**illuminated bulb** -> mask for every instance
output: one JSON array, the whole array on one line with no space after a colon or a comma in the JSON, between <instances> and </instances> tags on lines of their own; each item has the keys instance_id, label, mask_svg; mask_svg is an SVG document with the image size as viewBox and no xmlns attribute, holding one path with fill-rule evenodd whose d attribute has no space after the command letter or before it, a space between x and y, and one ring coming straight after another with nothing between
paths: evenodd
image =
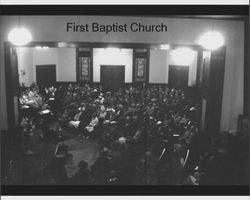
<instances>
[{"instance_id":1,"label":"illuminated bulb","mask_svg":"<svg viewBox=\"0 0 250 200\"><path fill-rule=\"evenodd\" d=\"M169 50L170 49L170 45L166 44L162 45L160 45L160 49L163 50Z\"/></svg>"},{"instance_id":2,"label":"illuminated bulb","mask_svg":"<svg viewBox=\"0 0 250 200\"><path fill-rule=\"evenodd\" d=\"M8 40L13 44L17 46L21 46L25 45L31 41L32 39L31 33L26 29L24 28L14 28L8 35Z\"/></svg>"},{"instance_id":3,"label":"illuminated bulb","mask_svg":"<svg viewBox=\"0 0 250 200\"><path fill-rule=\"evenodd\" d=\"M42 46L44 47L40 46L39 46L34 47L38 50L45 50L49 48L48 46Z\"/></svg>"},{"instance_id":4,"label":"illuminated bulb","mask_svg":"<svg viewBox=\"0 0 250 200\"><path fill-rule=\"evenodd\" d=\"M65 42L60 42L58 43L58 47L61 47L59 48L63 47L67 47L67 43Z\"/></svg>"},{"instance_id":5,"label":"illuminated bulb","mask_svg":"<svg viewBox=\"0 0 250 200\"><path fill-rule=\"evenodd\" d=\"M177 65L187 65L191 63L193 61L194 57L194 51L188 48L179 48L177 49L172 51L171 54L174 61Z\"/></svg>"},{"instance_id":6,"label":"illuminated bulb","mask_svg":"<svg viewBox=\"0 0 250 200\"><path fill-rule=\"evenodd\" d=\"M206 33L200 37L198 43L205 48L209 50L215 50L219 48L224 45L224 39L222 35L218 32L211 31Z\"/></svg>"}]
</instances>

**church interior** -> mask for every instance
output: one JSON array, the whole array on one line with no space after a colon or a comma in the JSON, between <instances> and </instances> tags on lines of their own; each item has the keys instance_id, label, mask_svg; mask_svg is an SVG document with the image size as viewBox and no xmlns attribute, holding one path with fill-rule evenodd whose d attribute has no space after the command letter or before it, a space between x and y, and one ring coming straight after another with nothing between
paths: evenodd
<instances>
[{"instance_id":1,"label":"church interior","mask_svg":"<svg viewBox=\"0 0 250 200\"><path fill-rule=\"evenodd\" d=\"M2 16L0 20L1 35L0 39L1 111L1 185L197 185L249 185L249 47L248 18L241 16L190 16L177 17L159 16L30 16ZM66 32L66 22L90 24L96 22L103 24L118 23L129 24L136 22L147 25L166 23L168 32L111 32L107 34L100 32ZM13 31L18 25L24 27L19 33Z\"/></svg>"}]
</instances>

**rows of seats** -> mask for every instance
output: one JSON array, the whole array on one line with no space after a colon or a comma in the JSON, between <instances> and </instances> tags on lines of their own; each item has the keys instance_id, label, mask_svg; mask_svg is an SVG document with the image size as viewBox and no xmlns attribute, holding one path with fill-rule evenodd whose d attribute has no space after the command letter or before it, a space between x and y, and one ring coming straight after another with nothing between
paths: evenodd
<instances>
[{"instance_id":1,"label":"rows of seats","mask_svg":"<svg viewBox=\"0 0 250 200\"><path fill-rule=\"evenodd\" d=\"M232 140L229 133L219 134L204 142L203 137L198 128L199 114L198 116L199 98L198 91L193 89L185 90L170 88L166 85L149 85L125 86L116 91L104 91L101 85L93 85L65 84L50 87L34 86L22 89L20 97L21 111L21 123L24 135L31 133L36 129L42 129L41 139L53 138L57 144L63 140L62 130L66 130L85 140L95 140L100 144L100 156L90 169L84 160L79 163L80 170L73 178L68 178L62 174L57 175L55 184L89 184L148 185L188 185L236 183L241 184L240 173L234 177L227 176L234 170L239 170L235 164L233 168L228 167L237 157L237 151L230 145ZM59 166L63 167L63 160ZM239 144L243 141L238 138Z\"/></svg>"}]
</instances>

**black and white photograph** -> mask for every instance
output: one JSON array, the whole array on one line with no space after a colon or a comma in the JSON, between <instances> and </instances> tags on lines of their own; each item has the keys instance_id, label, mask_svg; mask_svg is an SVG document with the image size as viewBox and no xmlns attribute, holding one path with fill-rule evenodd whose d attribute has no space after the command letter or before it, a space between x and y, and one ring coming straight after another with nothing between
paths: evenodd
<instances>
[{"instance_id":1,"label":"black and white photograph","mask_svg":"<svg viewBox=\"0 0 250 200\"><path fill-rule=\"evenodd\" d=\"M1 80L1 186L57 186L82 187L115 186L159 186L163 187L180 186L191 186L197 188L204 186L249 186L249 18L248 14L195 15L141 14L122 15L76 14L57 15L47 14L13 14L13 9L11 15L0 15L1 51L0 69Z\"/></svg>"}]
</instances>

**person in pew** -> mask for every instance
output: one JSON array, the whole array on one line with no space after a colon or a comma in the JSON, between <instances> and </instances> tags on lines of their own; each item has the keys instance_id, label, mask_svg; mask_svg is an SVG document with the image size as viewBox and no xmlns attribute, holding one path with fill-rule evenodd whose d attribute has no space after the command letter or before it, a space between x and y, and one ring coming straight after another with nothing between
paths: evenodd
<instances>
[{"instance_id":1,"label":"person in pew","mask_svg":"<svg viewBox=\"0 0 250 200\"><path fill-rule=\"evenodd\" d=\"M99 121L99 120L96 113L93 113L91 117L91 121L90 122L85 128L86 132L85 130L85 135L87 139L89 138L91 134L93 134L94 131L96 126L98 125Z\"/></svg>"},{"instance_id":2,"label":"person in pew","mask_svg":"<svg viewBox=\"0 0 250 200\"><path fill-rule=\"evenodd\" d=\"M69 126L72 128L78 129L76 128L78 128L81 121L80 122L81 116L82 114L83 116L85 109L86 111L85 106L85 104L81 104L81 105L78 109L78 111L76 115L75 114L74 119L69 122Z\"/></svg>"},{"instance_id":3,"label":"person in pew","mask_svg":"<svg viewBox=\"0 0 250 200\"><path fill-rule=\"evenodd\" d=\"M119 159L110 165L107 170L96 171L95 180L99 175L101 180L94 183L104 183L110 169L115 169L118 176L122 175L120 180L124 183L130 183L136 180L135 176L131 175L130 170L124 169L130 164L135 163L148 151L152 152L151 157L159 157L157 152L162 140L168 140L168 144L172 143L170 139L174 133L179 133L175 135L185 135L185 130L183 129L186 125L190 115L185 116L186 112L190 106L182 101L182 93L176 90L171 90L171 97L168 93L168 90L161 89L158 87L149 87L142 90L138 87L125 88L115 93L109 93L104 97L102 103L100 100L96 101L100 94L98 90L94 91L96 87L84 85L73 85L60 94L63 100L61 110L61 115L67 114L64 122L68 125L70 121L81 121L76 126L72 123L72 128L74 128L85 136L89 136L96 132L104 136L103 140L99 144L110 149L113 156L116 154L121 156L125 160ZM151 171L149 181L142 181L146 184L154 184L158 181L155 180L154 166L149 166ZM81 115L78 109L81 101L86 103L86 109ZM184 142L192 144L191 135L187 133ZM158 178L169 173L163 166ZM168 164L172 166L175 163L180 165L180 159L175 159L178 161ZM103 123L101 123L101 118L105 118ZM182 163L186 160L183 156ZM178 183L171 180L170 183ZM169 180L161 180L166 183ZM109 108L108 115L106 108ZM177 171L173 176L178 175ZM115 148L116 144L120 148ZM97 113L95 117L92 114ZM131 164L131 169L134 167ZM120 104L123 105L121 109ZM190 156L192 152L190 149Z\"/></svg>"}]
</instances>

